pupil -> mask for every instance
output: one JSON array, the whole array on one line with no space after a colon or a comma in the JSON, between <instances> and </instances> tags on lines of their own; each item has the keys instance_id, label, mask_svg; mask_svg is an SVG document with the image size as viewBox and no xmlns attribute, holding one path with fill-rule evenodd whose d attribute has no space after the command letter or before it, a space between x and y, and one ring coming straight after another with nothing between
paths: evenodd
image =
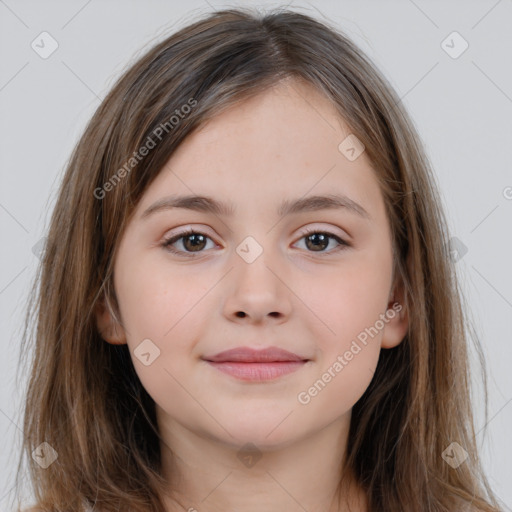
<instances>
[{"instance_id":1,"label":"pupil","mask_svg":"<svg viewBox=\"0 0 512 512\"><path fill-rule=\"evenodd\" d=\"M189 235L185 238L185 242L192 241L191 246L195 248L196 248L201 245L202 242L204 245L204 236L199 234L191 234L193 235Z\"/></svg>"},{"instance_id":2,"label":"pupil","mask_svg":"<svg viewBox=\"0 0 512 512\"><path fill-rule=\"evenodd\" d=\"M323 234L312 234L307 237L307 241L311 241L314 239L319 239L320 243L324 244L321 248L325 248L325 241L328 245L328 240L326 236ZM313 248L318 249L320 246L315 242L313 242Z\"/></svg>"}]
</instances>

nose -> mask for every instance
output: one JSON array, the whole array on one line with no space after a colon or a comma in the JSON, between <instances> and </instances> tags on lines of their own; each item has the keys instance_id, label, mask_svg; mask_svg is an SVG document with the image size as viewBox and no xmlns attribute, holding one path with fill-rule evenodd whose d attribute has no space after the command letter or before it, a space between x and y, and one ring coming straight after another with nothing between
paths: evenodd
<instances>
[{"instance_id":1,"label":"nose","mask_svg":"<svg viewBox=\"0 0 512 512\"><path fill-rule=\"evenodd\" d=\"M286 272L275 261L271 262L263 252L255 261L249 263L240 258L235 262L235 266L230 274L223 307L225 316L231 321L259 324L268 321L282 323L289 317L292 309L291 300L292 292L287 281Z\"/></svg>"}]
</instances>

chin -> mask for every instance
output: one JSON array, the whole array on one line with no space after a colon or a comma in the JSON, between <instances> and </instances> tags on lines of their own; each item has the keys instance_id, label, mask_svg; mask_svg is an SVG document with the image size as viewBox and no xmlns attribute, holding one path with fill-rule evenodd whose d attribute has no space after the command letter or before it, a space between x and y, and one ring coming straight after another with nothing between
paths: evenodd
<instances>
[{"instance_id":1,"label":"chin","mask_svg":"<svg viewBox=\"0 0 512 512\"><path fill-rule=\"evenodd\" d=\"M288 413L284 413L279 415L273 416L263 419L260 417L247 417L246 421L242 421L239 417L230 422L222 422L231 436L222 430L222 440L234 448L239 449L250 442L261 450L275 450L283 448L297 440L299 435L294 424L285 419Z\"/></svg>"}]
</instances>

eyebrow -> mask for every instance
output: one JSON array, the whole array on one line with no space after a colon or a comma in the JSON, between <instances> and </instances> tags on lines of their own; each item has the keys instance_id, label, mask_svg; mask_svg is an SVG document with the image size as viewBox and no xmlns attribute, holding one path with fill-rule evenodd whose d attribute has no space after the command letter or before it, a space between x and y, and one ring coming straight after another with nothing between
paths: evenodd
<instances>
[{"instance_id":1,"label":"eyebrow","mask_svg":"<svg viewBox=\"0 0 512 512\"><path fill-rule=\"evenodd\" d=\"M278 208L277 213L280 218L287 216L304 212L311 212L323 210L345 209L350 212L354 213L366 220L371 220L371 216L362 206L345 195L329 194L327 195L317 195L300 198L292 201L288 200L284 200ZM141 215L141 219L144 219L155 213L178 208L200 212L213 214L219 216L232 217L236 213L236 209L233 203L228 203L216 200L208 196L188 195L182 196L172 195L163 198L157 201L147 208Z\"/></svg>"}]
</instances>

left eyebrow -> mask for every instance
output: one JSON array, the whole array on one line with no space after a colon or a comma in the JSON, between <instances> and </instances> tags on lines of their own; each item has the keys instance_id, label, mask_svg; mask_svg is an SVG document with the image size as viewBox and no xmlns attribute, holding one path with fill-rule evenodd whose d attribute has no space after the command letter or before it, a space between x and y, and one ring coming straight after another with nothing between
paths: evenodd
<instances>
[{"instance_id":1,"label":"left eyebrow","mask_svg":"<svg viewBox=\"0 0 512 512\"><path fill-rule=\"evenodd\" d=\"M323 210L344 209L357 215L366 220L371 221L371 216L362 206L345 195L327 194L329 195L315 195L297 199L292 201L288 200L284 200L280 205L277 211L280 218L293 214ZM207 196L190 195L182 196L172 195L163 198L157 201L147 208L141 215L142 220L153 214L159 212L177 208L186 209L194 211L213 214L218 216L231 217L236 213L236 209L233 203L228 203L216 200Z\"/></svg>"}]
</instances>

